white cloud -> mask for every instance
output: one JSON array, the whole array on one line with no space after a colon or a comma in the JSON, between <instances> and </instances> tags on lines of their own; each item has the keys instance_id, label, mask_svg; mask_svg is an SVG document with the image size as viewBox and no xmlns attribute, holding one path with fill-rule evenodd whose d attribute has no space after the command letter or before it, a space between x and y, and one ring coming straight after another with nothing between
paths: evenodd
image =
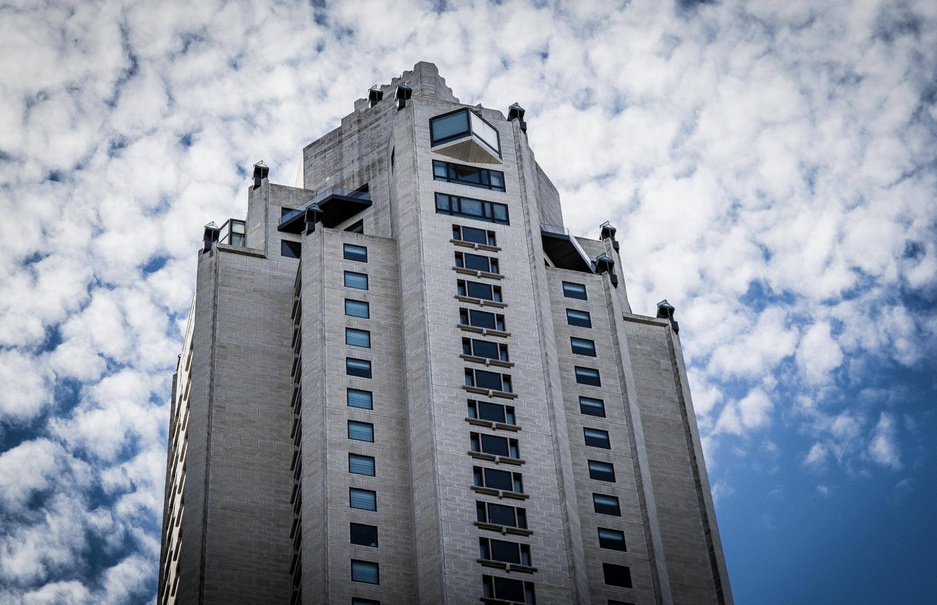
<instances>
[{"instance_id":1,"label":"white cloud","mask_svg":"<svg viewBox=\"0 0 937 605\"><path fill-rule=\"evenodd\" d=\"M868 451L874 462L882 466L897 469L901 469L900 450L897 440L897 427L894 417L886 412L882 412L878 422L873 432L871 441L868 447Z\"/></svg>"},{"instance_id":2,"label":"white cloud","mask_svg":"<svg viewBox=\"0 0 937 605\"><path fill-rule=\"evenodd\" d=\"M798 347L796 356L798 365L808 384L815 385L829 382L832 378L830 374L842 364L844 357L843 351L831 334L831 329L829 323L824 322L814 324L807 329Z\"/></svg>"}]
</instances>

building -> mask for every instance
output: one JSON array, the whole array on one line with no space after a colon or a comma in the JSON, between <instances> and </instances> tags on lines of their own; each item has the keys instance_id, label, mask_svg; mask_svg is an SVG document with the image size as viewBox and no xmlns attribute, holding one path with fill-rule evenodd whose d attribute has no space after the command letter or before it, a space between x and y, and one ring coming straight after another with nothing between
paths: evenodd
<instances>
[{"instance_id":1,"label":"building","mask_svg":"<svg viewBox=\"0 0 937 605\"><path fill-rule=\"evenodd\" d=\"M338 128L303 149L302 188L270 184L266 165L255 165L246 218L206 227L194 301L173 387L158 603L491 604L732 603L729 584L673 313L665 300L654 318L631 313L614 228L605 224L599 241L571 236L565 228L558 193L533 158L522 107L501 111L460 104L431 63L420 63L388 85L372 88Z\"/></svg>"}]
</instances>

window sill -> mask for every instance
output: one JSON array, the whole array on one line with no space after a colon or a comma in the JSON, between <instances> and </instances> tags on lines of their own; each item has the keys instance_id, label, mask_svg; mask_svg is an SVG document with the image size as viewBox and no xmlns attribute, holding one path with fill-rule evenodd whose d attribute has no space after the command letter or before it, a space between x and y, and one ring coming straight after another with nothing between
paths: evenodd
<instances>
[{"instance_id":1,"label":"window sill","mask_svg":"<svg viewBox=\"0 0 937 605\"><path fill-rule=\"evenodd\" d=\"M509 399L516 399L519 395L512 393L503 391L491 390L465 385L463 385L462 389L475 394L484 395L490 398L493 397L497 397Z\"/></svg>"},{"instance_id":2,"label":"window sill","mask_svg":"<svg viewBox=\"0 0 937 605\"><path fill-rule=\"evenodd\" d=\"M507 464L517 466L523 465L526 461L522 459L510 458L510 457L495 455L483 452L470 451L466 452L472 457L479 460L493 462L496 464Z\"/></svg>"},{"instance_id":3,"label":"window sill","mask_svg":"<svg viewBox=\"0 0 937 605\"><path fill-rule=\"evenodd\" d=\"M456 267L451 268L458 273L468 275L480 278L486 278L500 280L504 278L503 274L494 273L478 270Z\"/></svg>"},{"instance_id":4,"label":"window sill","mask_svg":"<svg viewBox=\"0 0 937 605\"><path fill-rule=\"evenodd\" d=\"M460 354L460 358L466 361L482 364L486 366L494 366L508 368L515 366L513 362L499 360L463 354Z\"/></svg>"},{"instance_id":5,"label":"window sill","mask_svg":"<svg viewBox=\"0 0 937 605\"><path fill-rule=\"evenodd\" d=\"M478 426L489 428L493 430L503 430L515 432L522 429L518 426L495 421L491 421L475 418L466 417L465 420L471 424Z\"/></svg>"},{"instance_id":6,"label":"window sill","mask_svg":"<svg viewBox=\"0 0 937 605\"><path fill-rule=\"evenodd\" d=\"M456 326L464 331L482 334L484 336L505 337L505 338L510 336L509 332L494 329L478 327L460 323Z\"/></svg>"},{"instance_id":7,"label":"window sill","mask_svg":"<svg viewBox=\"0 0 937 605\"><path fill-rule=\"evenodd\" d=\"M506 498L520 500L527 500L530 496L527 494L501 490L479 486L472 486L472 490L480 494L494 496L500 499Z\"/></svg>"},{"instance_id":8,"label":"window sill","mask_svg":"<svg viewBox=\"0 0 937 605\"><path fill-rule=\"evenodd\" d=\"M484 307L492 307L502 309L507 307L506 303L502 302L459 295L453 297L461 302L475 304Z\"/></svg>"},{"instance_id":9,"label":"window sill","mask_svg":"<svg viewBox=\"0 0 937 605\"><path fill-rule=\"evenodd\" d=\"M493 252L500 252L501 248L497 246L493 246L471 242L468 242L460 240L450 239L450 242L458 246L464 247L476 250L486 251Z\"/></svg>"},{"instance_id":10,"label":"window sill","mask_svg":"<svg viewBox=\"0 0 937 605\"><path fill-rule=\"evenodd\" d=\"M529 536L533 534L532 530L515 527L489 523L485 522L475 521L473 524L481 529L492 531L505 535Z\"/></svg>"},{"instance_id":11,"label":"window sill","mask_svg":"<svg viewBox=\"0 0 937 605\"><path fill-rule=\"evenodd\" d=\"M498 569L502 569L509 573L512 572L528 573L532 574L538 571L538 568L529 566L486 559L477 559L477 562L484 566Z\"/></svg>"}]
</instances>

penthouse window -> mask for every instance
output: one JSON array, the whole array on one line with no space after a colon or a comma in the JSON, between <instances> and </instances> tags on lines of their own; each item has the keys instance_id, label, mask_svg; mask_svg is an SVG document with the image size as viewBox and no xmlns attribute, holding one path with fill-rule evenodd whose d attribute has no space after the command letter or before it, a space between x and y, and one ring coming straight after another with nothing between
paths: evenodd
<instances>
[{"instance_id":1,"label":"penthouse window","mask_svg":"<svg viewBox=\"0 0 937 605\"><path fill-rule=\"evenodd\" d=\"M461 241L496 247L496 236L495 232L476 228L458 225L453 225L453 240Z\"/></svg>"},{"instance_id":2,"label":"penthouse window","mask_svg":"<svg viewBox=\"0 0 937 605\"><path fill-rule=\"evenodd\" d=\"M364 290L368 290L368 275L350 271L344 271L344 283L345 287Z\"/></svg>"},{"instance_id":3,"label":"penthouse window","mask_svg":"<svg viewBox=\"0 0 937 605\"><path fill-rule=\"evenodd\" d=\"M434 180L442 181L505 192L504 173L500 171L457 164L435 160L433 164Z\"/></svg>"},{"instance_id":4,"label":"penthouse window","mask_svg":"<svg viewBox=\"0 0 937 605\"><path fill-rule=\"evenodd\" d=\"M476 339L463 338L462 341L463 354L469 356L480 357L488 359L493 359L507 362L509 360L508 351L508 345L504 343L498 343Z\"/></svg>"},{"instance_id":5,"label":"penthouse window","mask_svg":"<svg viewBox=\"0 0 937 605\"><path fill-rule=\"evenodd\" d=\"M567 319L568 325L588 328L592 327L590 312L571 309L566 309Z\"/></svg>"},{"instance_id":6,"label":"penthouse window","mask_svg":"<svg viewBox=\"0 0 937 605\"><path fill-rule=\"evenodd\" d=\"M579 397L580 410L582 414L598 417L606 417L604 402L603 400L599 399L582 396Z\"/></svg>"},{"instance_id":7,"label":"penthouse window","mask_svg":"<svg viewBox=\"0 0 937 605\"><path fill-rule=\"evenodd\" d=\"M591 479L613 483L616 482L613 464L594 460L589 460L588 463L589 475Z\"/></svg>"},{"instance_id":8,"label":"penthouse window","mask_svg":"<svg viewBox=\"0 0 937 605\"><path fill-rule=\"evenodd\" d=\"M472 432L470 436L471 451L484 453L499 456L517 459L520 457L518 443L517 439L513 439Z\"/></svg>"},{"instance_id":9,"label":"penthouse window","mask_svg":"<svg viewBox=\"0 0 937 605\"><path fill-rule=\"evenodd\" d=\"M374 457L348 453L348 461L349 473L370 476L375 476L375 459Z\"/></svg>"},{"instance_id":10,"label":"penthouse window","mask_svg":"<svg viewBox=\"0 0 937 605\"><path fill-rule=\"evenodd\" d=\"M503 315L489 312L460 308L460 324L500 331L505 331L505 323Z\"/></svg>"},{"instance_id":11,"label":"penthouse window","mask_svg":"<svg viewBox=\"0 0 937 605\"><path fill-rule=\"evenodd\" d=\"M346 358L346 374L350 376L355 376L369 379L372 378L372 369L370 361L366 360L351 358Z\"/></svg>"},{"instance_id":12,"label":"penthouse window","mask_svg":"<svg viewBox=\"0 0 937 605\"><path fill-rule=\"evenodd\" d=\"M475 486L521 494L523 493L523 483L522 474L518 473L480 467L473 467L473 478Z\"/></svg>"},{"instance_id":13,"label":"penthouse window","mask_svg":"<svg viewBox=\"0 0 937 605\"><path fill-rule=\"evenodd\" d=\"M343 246L343 259L364 262L368 261L367 247L345 243Z\"/></svg>"},{"instance_id":14,"label":"penthouse window","mask_svg":"<svg viewBox=\"0 0 937 605\"><path fill-rule=\"evenodd\" d=\"M470 140L496 158L501 158L500 145L500 139L498 131L482 117L468 108L463 108L430 119L431 146L433 147L462 140Z\"/></svg>"},{"instance_id":15,"label":"penthouse window","mask_svg":"<svg viewBox=\"0 0 937 605\"><path fill-rule=\"evenodd\" d=\"M602 514L621 517L621 512L619 499L617 497L594 493L593 494L594 511L599 514Z\"/></svg>"},{"instance_id":16,"label":"penthouse window","mask_svg":"<svg viewBox=\"0 0 937 605\"><path fill-rule=\"evenodd\" d=\"M488 284L466 280L457 280L457 291L459 296L487 300L495 302L502 302L502 294L500 286L492 286Z\"/></svg>"},{"instance_id":17,"label":"penthouse window","mask_svg":"<svg viewBox=\"0 0 937 605\"><path fill-rule=\"evenodd\" d=\"M607 563L603 563L603 570L604 580L607 585L628 588L632 588L632 582L630 568L626 566L618 565Z\"/></svg>"},{"instance_id":18,"label":"penthouse window","mask_svg":"<svg viewBox=\"0 0 937 605\"><path fill-rule=\"evenodd\" d=\"M598 528L599 547L613 550L626 551L625 537L623 531L603 528Z\"/></svg>"},{"instance_id":19,"label":"penthouse window","mask_svg":"<svg viewBox=\"0 0 937 605\"><path fill-rule=\"evenodd\" d=\"M511 376L507 374L501 374L482 370L470 369L465 369L465 386L510 393L512 392Z\"/></svg>"},{"instance_id":20,"label":"penthouse window","mask_svg":"<svg viewBox=\"0 0 937 605\"><path fill-rule=\"evenodd\" d=\"M460 252L455 252L455 267L496 274L499 274L499 265L498 258Z\"/></svg>"},{"instance_id":21,"label":"penthouse window","mask_svg":"<svg viewBox=\"0 0 937 605\"><path fill-rule=\"evenodd\" d=\"M479 544L480 558L484 560L490 560L519 565L530 566L531 562L529 545L488 538L479 538Z\"/></svg>"},{"instance_id":22,"label":"penthouse window","mask_svg":"<svg viewBox=\"0 0 937 605\"><path fill-rule=\"evenodd\" d=\"M476 502L477 516L478 522L522 529L527 529L526 511L524 508L514 507L499 504L482 502Z\"/></svg>"},{"instance_id":23,"label":"penthouse window","mask_svg":"<svg viewBox=\"0 0 937 605\"><path fill-rule=\"evenodd\" d=\"M356 560L351 560L351 577L352 581L373 584L379 584L379 563Z\"/></svg>"},{"instance_id":24,"label":"penthouse window","mask_svg":"<svg viewBox=\"0 0 937 605\"><path fill-rule=\"evenodd\" d=\"M516 424L514 407L480 401L468 400L468 404L467 409L469 418L484 420L512 425Z\"/></svg>"},{"instance_id":25,"label":"penthouse window","mask_svg":"<svg viewBox=\"0 0 937 605\"><path fill-rule=\"evenodd\" d=\"M586 285L570 282L563 281L562 285L564 296L567 297L576 299L587 300Z\"/></svg>"},{"instance_id":26,"label":"penthouse window","mask_svg":"<svg viewBox=\"0 0 937 605\"><path fill-rule=\"evenodd\" d=\"M577 383L587 385L599 387L601 386L601 382L599 373L597 369L587 368L575 366L575 375Z\"/></svg>"},{"instance_id":27,"label":"penthouse window","mask_svg":"<svg viewBox=\"0 0 937 605\"><path fill-rule=\"evenodd\" d=\"M535 605L536 601L535 594L535 588L533 583L513 579L483 575L483 601L488 602L487 599L494 600L498 603L506 602L519 603L526 605Z\"/></svg>"},{"instance_id":28,"label":"penthouse window","mask_svg":"<svg viewBox=\"0 0 937 605\"><path fill-rule=\"evenodd\" d=\"M572 353L580 355L594 357L596 356L596 350L594 341L587 339L572 337L570 337Z\"/></svg>"},{"instance_id":29,"label":"penthouse window","mask_svg":"<svg viewBox=\"0 0 937 605\"><path fill-rule=\"evenodd\" d=\"M436 213L456 216L505 225L509 224L508 206L504 204L465 197L436 193Z\"/></svg>"}]
</instances>

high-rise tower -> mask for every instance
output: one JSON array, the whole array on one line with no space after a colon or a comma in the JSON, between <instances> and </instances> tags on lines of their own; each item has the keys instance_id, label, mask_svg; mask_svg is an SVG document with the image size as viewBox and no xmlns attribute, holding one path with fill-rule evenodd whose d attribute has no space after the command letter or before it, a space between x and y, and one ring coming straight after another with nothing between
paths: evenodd
<instances>
[{"instance_id":1,"label":"high-rise tower","mask_svg":"<svg viewBox=\"0 0 937 605\"><path fill-rule=\"evenodd\" d=\"M654 318L631 313L613 226L603 225L601 240L580 239L566 232L557 191L537 164L527 142L523 108L513 104L506 117L497 110L460 104L431 63L420 63L388 85L372 88L338 128L303 149L302 188L271 184L264 164L255 165L246 220L207 226L184 347L174 379L158 603L513 604L732 603L729 585L673 311L664 300Z\"/></svg>"}]
</instances>

